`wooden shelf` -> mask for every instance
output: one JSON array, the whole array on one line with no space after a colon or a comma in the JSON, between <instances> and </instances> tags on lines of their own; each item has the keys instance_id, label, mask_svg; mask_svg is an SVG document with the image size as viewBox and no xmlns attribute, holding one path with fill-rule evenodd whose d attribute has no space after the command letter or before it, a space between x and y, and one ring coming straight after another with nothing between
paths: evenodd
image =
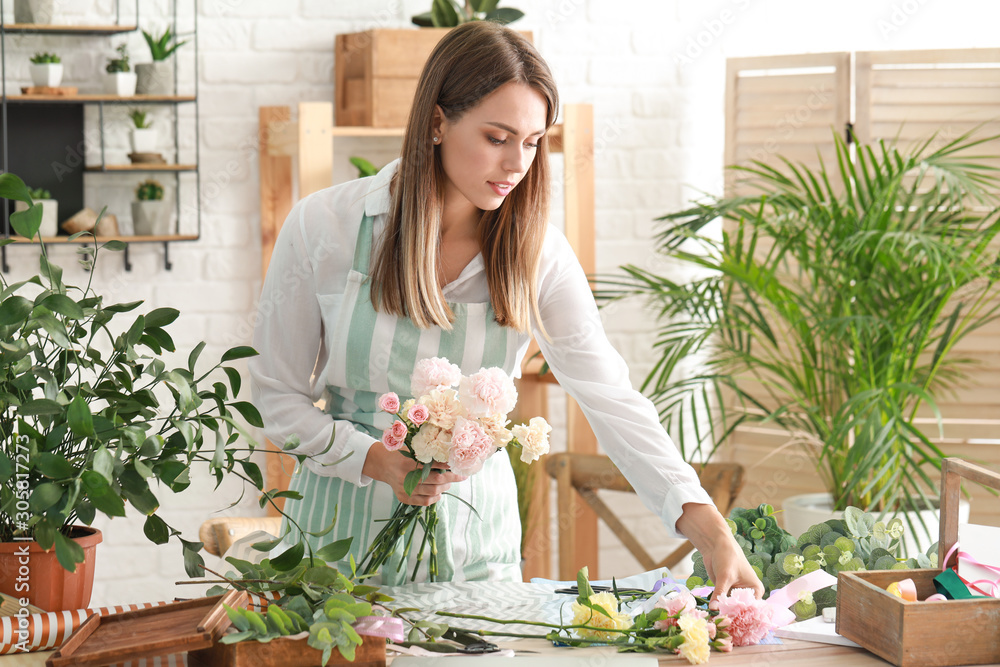
<instances>
[{"instance_id":1,"label":"wooden shelf","mask_svg":"<svg viewBox=\"0 0 1000 667\"><path fill-rule=\"evenodd\" d=\"M88 165L84 170L88 172L192 172L197 171L197 166L192 164L166 164L144 163L136 163L132 164L121 164L105 165L103 168L99 165Z\"/></svg>"},{"instance_id":2,"label":"wooden shelf","mask_svg":"<svg viewBox=\"0 0 1000 667\"><path fill-rule=\"evenodd\" d=\"M48 24L24 24L12 23L3 26L3 31L10 33L31 33L77 35L112 35L133 32L138 28L134 25L129 26L117 25L70 25Z\"/></svg>"},{"instance_id":3,"label":"wooden shelf","mask_svg":"<svg viewBox=\"0 0 1000 667\"><path fill-rule=\"evenodd\" d=\"M74 96L51 95L8 95L7 99L9 103L56 103L77 104L86 103L139 104L165 103L167 104L195 102L196 96L137 95L124 97L108 94L79 94Z\"/></svg>"},{"instance_id":4,"label":"wooden shelf","mask_svg":"<svg viewBox=\"0 0 1000 667\"><path fill-rule=\"evenodd\" d=\"M117 240L127 243L169 242L184 241L192 241L200 239L198 235L174 235L120 236L101 236L96 238L96 243L102 243L113 240ZM57 237L43 237L41 242L56 244L95 244L95 239L90 236L82 236L70 241L68 236L59 236ZM19 236L10 237L17 243L32 244L39 243Z\"/></svg>"}]
</instances>

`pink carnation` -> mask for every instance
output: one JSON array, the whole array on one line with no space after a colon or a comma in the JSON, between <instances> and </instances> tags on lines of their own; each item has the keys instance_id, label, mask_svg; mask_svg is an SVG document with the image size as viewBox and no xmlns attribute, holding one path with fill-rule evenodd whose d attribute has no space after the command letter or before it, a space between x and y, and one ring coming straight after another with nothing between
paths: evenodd
<instances>
[{"instance_id":1,"label":"pink carnation","mask_svg":"<svg viewBox=\"0 0 1000 667\"><path fill-rule=\"evenodd\" d=\"M419 426L428 420L429 415L429 411L426 405L420 404L412 405L407 412L407 418L415 425Z\"/></svg>"},{"instance_id":2,"label":"pink carnation","mask_svg":"<svg viewBox=\"0 0 1000 667\"><path fill-rule=\"evenodd\" d=\"M392 392L381 395L378 401L378 406L380 410L392 414L396 414L400 407L400 401L397 394Z\"/></svg>"},{"instance_id":3,"label":"pink carnation","mask_svg":"<svg viewBox=\"0 0 1000 667\"><path fill-rule=\"evenodd\" d=\"M712 645L715 650L722 652L731 652L733 647L732 638L727 636L728 637L721 638L712 642Z\"/></svg>"},{"instance_id":4,"label":"pink carnation","mask_svg":"<svg viewBox=\"0 0 1000 667\"><path fill-rule=\"evenodd\" d=\"M381 441L382 443L388 451L395 451L401 449L404 444L404 440L396 438L393 434L393 428L384 430Z\"/></svg>"},{"instance_id":5,"label":"pink carnation","mask_svg":"<svg viewBox=\"0 0 1000 667\"><path fill-rule=\"evenodd\" d=\"M451 447L448 462L451 471L464 476L473 475L480 470L484 463L495 450L492 437L486 432L478 422L463 417L459 417L452 432Z\"/></svg>"},{"instance_id":6,"label":"pink carnation","mask_svg":"<svg viewBox=\"0 0 1000 667\"><path fill-rule=\"evenodd\" d=\"M396 420L391 427L392 436L396 439L401 441L405 440L408 430L407 426L402 421Z\"/></svg>"},{"instance_id":7,"label":"pink carnation","mask_svg":"<svg viewBox=\"0 0 1000 667\"><path fill-rule=\"evenodd\" d=\"M694 598L687 589L677 591L679 594L670 597L664 596L658 599L655 604L655 607L665 609L673 618L668 618L654 622L654 626L660 630L665 630L672 626L676 626L679 623L677 618L680 614L693 611L696 607L696 602Z\"/></svg>"},{"instance_id":8,"label":"pink carnation","mask_svg":"<svg viewBox=\"0 0 1000 667\"><path fill-rule=\"evenodd\" d=\"M496 415L506 415L516 406L517 394L512 378L502 369L497 367L486 369L481 369L478 373L461 379L459 389L460 399L471 417L482 417Z\"/></svg>"},{"instance_id":9,"label":"pink carnation","mask_svg":"<svg viewBox=\"0 0 1000 667\"><path fill-rule=\"evenodd\" d=\"M773 627L771 606L764 601L756 598L752 589L745 588L734 589L727 595L718 596L718 607L720 614L728 617L730 623L727 629L735 646L748 646L757 644Z\"/></svg>"},{"instance_id":10,"label":"pink carnation","mask_svg":"<svg viewBox=\"0 0 1000 667\"><path fill-rule=\"evenodd\" d=\"M415 369L411 377L411 391L413 396L418 399L434 390L442 390L457 385L461 379L461 369L444 358L434 357L423 359L417 362Z\"/></svg>"}]
</instances>

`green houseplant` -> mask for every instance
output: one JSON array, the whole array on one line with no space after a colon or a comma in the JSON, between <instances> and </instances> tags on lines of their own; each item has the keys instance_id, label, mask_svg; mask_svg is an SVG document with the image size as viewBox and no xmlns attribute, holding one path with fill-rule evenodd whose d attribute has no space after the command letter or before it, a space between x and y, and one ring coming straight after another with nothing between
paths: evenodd
<instances>
[{"instance_id":1,"label":"green houseplant","mask_svg":"<svg viewBox=\"0 0 1000 667\"><path fill-rule=\"evenodd\" d=\"M33 84L40 87L58 87L61 82L63 74L63 66L60 58L57 54L45 52L40 52L31 57L30 62L30 72Z\"/></svg>"},{"instance_id":2,"label":"green houseplant","mask_svg":"<svg viewBox=\"0 0 1000 667\"><path fill-rule=\"evenodd\" d=\"M150 52L153 63L136 64L136 71L138 79L136 90L138 94L161 95L174 95L174 71L172 65L165 61L180 47L187 43L186 41L177 41L177 37L169 27L162 33L157 36L143 30L142 33Z\"/></svg>"},{"instance_id":3,"label":"green houseplant","mask_svg":"<svg viewBox=\"0 0 1000 667\"><path fill-rule=\"evenodd\" d=\"M161 356L176 349L167 328L179 315L173 308L159 308L136 315L143 302L110 303L93 287L93 277L82 287L64 283L62 269L50 261L42 244L39 274L11 284L0 274L0 543L13 543L15 553L33 539L37 545L26 574L29 588L12 589L20 582L9 569L0 580L3 592L27 597L43 609L86 607L86 598L61 602L34 598L58 587L50 579L63 574L42 569L43 550L52 551L64 571L93 570L84 560L84 549L74 539L77 533L87 533L98 512L111 517L124 516L126 503L145 516L144 533L149 540L160 545L177 536L181 540L186 570L193 576L200 574L201 543L185 540L158 513L160 488L178 492L188 487L190 467L203 462L220 482L224 474L238 474L263 489L262 473L251 459L254 445L235 446L241 432L237 417L256 427L262 423L253 405L235 399L241 387L240 374L227 363L256 354L250 347L237 347L226 352L218 363L198 364L205 343L195 346L184 366L169 368ZM11 214L11 223L18 235L36 237L43 213L17 175L0 174L0 196L28 204L27 210ZM101 253L125 248L120 241L80 248L86 265L91 267ZM229 382L209 381L209 375L223 375ZM89 586L73 584L89 598Z\"/></svg>"},{"instance_id":4,"label":"green houseplant","mask_svg":"<svg viewBox=\"0 0 1000 667\"><path fill-rule=\"evenodd\" d=\"M452 0L433 0L431 10L427 12L413 16L411 21L416 25L423 27L454 27L471 20L489 20L501 23L508 24L523 17L524 13L519 10L511 8L498 8L499 0L467 0L463 3Z\"/></svg>"},{"instance_id":5,"label":"green houseplant","mask_svg":"<svg viewBox=\"0 0 1000 667\"><path fill-rule=\"evenodd\" d=\"M168 202L164 200L164 187L154 179L148 179L138 184L135 191L136 199L132 204L133 231L136 235L149 236L161 236L169 233L171 210Z\"/></svg>"},{"instance_id":6,"label":"green houseplant","mask_svg":"<svg viewBox=\"0 0 1000 667\"><path fill-rule=\"evenodd\" d=\"M132 122L133 126L130 133L131 146L134 154L150 154L154 153L156 148L157 134L156 129L152 127L153 121L149 118L149 114L146 110L137 108L129 110L128 115Z\"/></svg>"},{"instance_id":7,"label":"green houseplant","mask_svg":"<svg viewBox=\"0 0 1000 667\"><path fill-rule=\"evenodd\" d=\"M120 43L116 49L117 57L107 59L105 70L107 74L105 82L105 93L122 97L127 97L135 95L137 82L136 75L131 68L129 51L126 43Z\"/></svg>"},{"instance_id":8,"label":"green houseplant","mask_svg":"<svg viewBox=\"0 0 1000 667\"><path fill-rule=\"evenodd\" d=\"M977 138L967 134L935 148L933 138L907 152L883 143L850 147L836 136L837 165L812 170L784 159L780 169L757 163L738 170L761 195L716 197L660 219L666 226L656 239L661 256L697 270L697 277L684 282L633 265L622 267L626 275L606 280L599 294L604 300L635 296L648 298L659 314L655 367L643 384L687 457L710 455L740 424L764 424L787 431L790 443L804 444L838 509L853 505L867 511L924 509L938 492L928 470L940 467L942 452L915 420L923 406L942 423L935 399L967 382L967 364L955 347L972 332L997 317L997 257L992 244L1000 230L997 208L998 178L984 158L975 156L976 147L996 137ZM703 367L681 378L678 365L694 355L705 355ZM707 226L720 218L724 223L721 238ZM697 421L704 414L713 415L707 427Z\"/></svg>"}]
</instances>

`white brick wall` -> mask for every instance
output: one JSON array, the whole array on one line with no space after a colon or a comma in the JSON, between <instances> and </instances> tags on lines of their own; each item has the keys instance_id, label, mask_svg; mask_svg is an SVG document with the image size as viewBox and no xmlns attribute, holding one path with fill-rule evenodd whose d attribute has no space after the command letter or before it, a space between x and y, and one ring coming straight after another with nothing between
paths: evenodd
<instances>
[{"instance_id":1,"label":"white brick wall","mask_svg":"<svg viewBox=\"0 0 1000 667\"><path fill-rule=\"evenodd\" d=\"M773 0L644 0L625 4L608 0L509 0L528 15L517 27L534 31L537 45L553 67L564 102L589 102L595 105L598 272L610 271L625 260L648 265L652 218L677 208L698 191L717 191L721 180L724 69L725 57L836 50L995 47L1000 8L989 0L956 0L947 4L925 0L846 0L837 4ZM258 106L332 99L333 34L382 26L406 26L410 15L427 9L428 0L283 0L199 0L200 91L203 228L200 242L170 246L174 271L163 271L161 246L145 246L132 250L133 272L124 273L120 258L106 257L96 279L121 300L145 298L149 307L172 306L183 311L174 333L184 356L199 339L210 342L203 359L249 340L253 301L259 287L259 226L256 140ZM107 536L99 554L95 603L112 603L193 594L191 588L172 585L184 577L177 546L154 547L141 537L140 521L101 522ZM96 90L96 75L121 38L15 37L7 39L8 91L28 82L26 57L35 51L58 49L66 63L66 84ZM245 514L256 510L250 498L237 510L223 510L240 492L230 481L214 492L211 480L199 480L198 490L161 498L164 515L193 540L202 521L220 510ZM635 383L649 368L644 355L652 339L648 318L637 304L620 304L608 321L609 335L631 361ZM127 217L132 184L130 178L87 176L88 203ZM111 0L61 0L67 22L84 23L109 14ZM602 532L601 576L627 574L637 566ZM389 140L345 142L342 155L365 154L378 163L390 160L397 145ZM13 277L26 275L37 266L34 250L17 248L8 251ZM168 14L168 0L141 0L144 25L163 26ZM635 502L616 502L632 524L647 527L650 515ZM52 255L79 281L72 248L53 248ZM135 62L149 60L140 34L127 35ZM107 141L121 159L128 143L120 128ZM181 145L191 147L195 138L190 128L181 127ZM348 166L336 166L338 179L352 174Z\"/></svg>"}]
</instances>

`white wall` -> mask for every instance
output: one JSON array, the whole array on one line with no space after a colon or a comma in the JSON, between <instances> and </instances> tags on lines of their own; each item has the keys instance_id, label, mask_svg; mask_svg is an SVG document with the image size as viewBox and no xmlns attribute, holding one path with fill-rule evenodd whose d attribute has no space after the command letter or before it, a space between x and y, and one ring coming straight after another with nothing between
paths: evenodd
<instances>
[{"instance_id":1,"label":"white wall","mask_svg":"<svg viewBox=\"0 0 1000 667\"><path fill-rule=\"evenodd\" d=\"M517 27L533 30L538 47L553 68L563 100L595 105L598 272L611 271L624 262L649 263L653 218L680 207L693 193L718 190L721 180L725 57L850 50L996 47L1000 5L990 0L843 0L839 2L803 2L799 0L645 0L627 3L599 0L514 0L505 3L528 13ZM304 100L333 100L333 35L370 28L406 26L409 16L430 6L427 0L200 0L200 134L203 224L201 241L171 245L172 272L162 269L162 247L148 246L132 250L133 271L124 273L120 259L109 257L96 273L102 288L120 300L145 299L149 307L170 306L182 310L174 334L183 356L201 339L209 343L203 358L217 357L229 346L248 343L254 300L260 285L258 182L256 146L258 107L265 105L293 105ZM173 582L184 578L178 546L153 547L141 534L141 520L100 522L106 539L99 553L94 603L124 602L192 595L191 587L174 587ZM7 63L18 86L28 77L23 57L35 51L58 48L67 64L67 84L93 89L96 75L117 42L105 38L33 37L9 37ZM228 483L216 492L208 481L178 497L162 496L164 515L193 539L201 522L239 497L239 485ZM635 383L644 377L654 336L649 319L637 304L619 305L607 320L610 337L630 362ZM107 202L118 215L127 216L131 179L87 176L88 204L96 208ZM60 5L68 23L99 22L111 12L112 0L64 0ZM601 575L634 573L639 568L614 541L602 538ZM14 278L35 270L37 251L19 247L8 252ZM168 0L142 0L143 26L163 27ZM382 161L392 154L393 143L348 144L341 155L358 152ZM646 536L656 534L655 522L642 510L630 511L619 502ZM109 150L124 160L125 136L120 129L109 140ZM148 59L140 35L128 36L136 62ZM51 253L66 266L73 262L73 250L60 247ZM181 143L188 156L193 148L193 132L181 129ZM244 499L243 507L228 512L247 514L256 506ZM180 0L182 18L190 6L190 0ZM94 145L87 145L88 159L94 159Z\"/></svg>"}]
</instances>

